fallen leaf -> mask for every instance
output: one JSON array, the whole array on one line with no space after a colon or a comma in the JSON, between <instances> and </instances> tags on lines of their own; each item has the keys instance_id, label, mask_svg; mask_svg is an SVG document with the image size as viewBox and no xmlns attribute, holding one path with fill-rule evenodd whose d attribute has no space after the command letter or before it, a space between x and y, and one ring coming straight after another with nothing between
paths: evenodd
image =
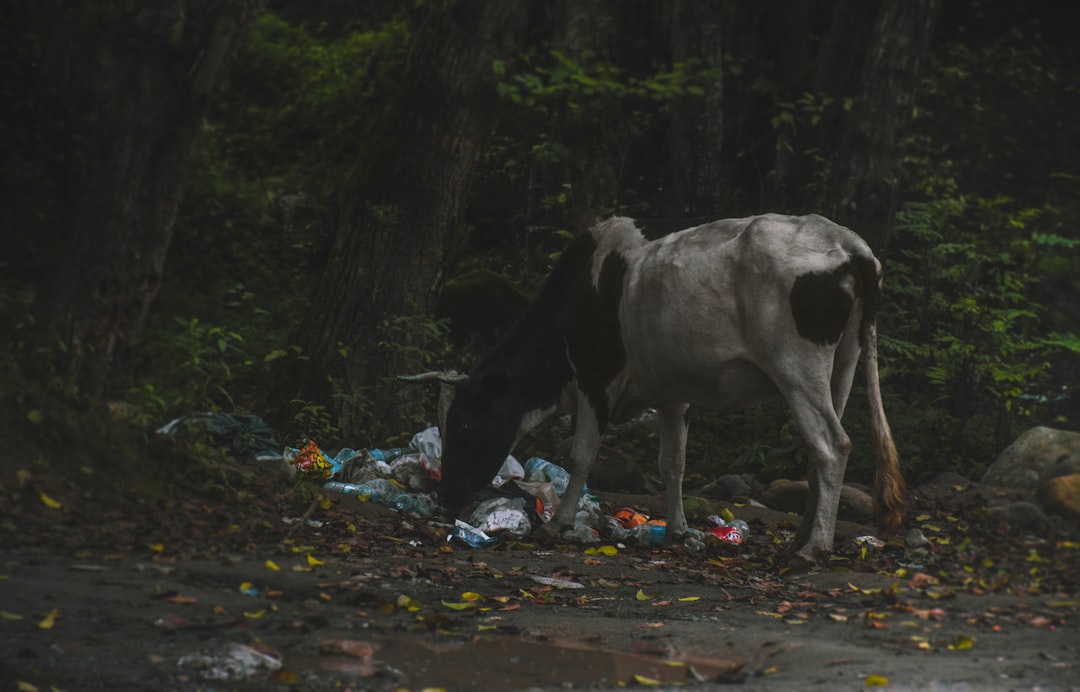
<instances>
[{"instance_id":1,"label":"fallen leaf","mask_svg":"<svg viewBox=\"0 0 1080 692\"><path fill-rule=\"evenodd\" d=\"M54 609L41 620L37 624L37 626L42 629L51 629L55 625L55 621L60 615L60 609Z\"/></svg>"},{"instance_id":2,"label":"fallen leaf","mask_svg":"<svg viewBox=\"0 0 1080 692\"><path fill-rule=\"evenodd\" d=\"M828 616L831 619L838 622L846 622L849 618L845 615L836 613L829 613Z\"/></svg>"},{"instance_id":3,"label":"fallen leaf","mask_svg":"<svg viewBox=\"0 0 1080 692\"><path fill-rule=\"evenodd\" d=\"M174 595L166 598L164 600L174 603L181 604L190 604L198 602L195 597L178 595Z\"/></svg>"},{"instance_id":4,"label":"fallen leaf","mask_svg":"<svg viewBox=\"0 0 1080 692\"><path fill-rule=\"evenodd\" d=\"M58 509L62 507L62 503L59 502L53 499L43 492L40 492L39 495L42 502L48 507L52 509Z\"/></svg>"},{"instance_id":5,"label":"fallen leaf","mask_svg":"<svg viewBox=\"0 0 1080 692\"><path fill-rule=\"evenodd\" d=\"M280 571L281 568L275 563L271 560L267 560L264 564L266 568L272 571Z\"/></svg>"},{"instance_id":6,"label":"fallen leaf","mask_svg":"<svg viewBox=\"0 0 1080 692\"><path fill-rule=\"evenodd\" d=\"M34 685L30 683L23 681L16 681L16 690L19 692L38 692L38 688Z\"/></svg>"},{"instance_id":7,"label":"fallen leaf","mask_svg":"<svg viewBox=\"0 0 1080 692\"><path fill-rule=\"evenodd\" d=\"M887 677L879 675L868 675L864 680L864 685L867 687L881 687L886 686L890 683Z\"/></svg>"},{"instance_id":8,"label":"fallen leaf","mask_svg":"<svg viewBox=\"0 0 1080 692\"><path fill-rule=\"evenodd\" d=\"M974 639L966 635L957 635L957 636L954 642L948 646L948 650L963 650L970 649L973 647Z\"/></svg>"},{"instance_id":9,"label":"fallen leaf","mask_svg":"<svg viewBox=\"0 0 1080 692\"><path fill-rule=\"evenodd\" d=\"M243 611L243 615L248 618L257 619L262 617L266 614L266 610L263 609L258 611L253 612Z\"/></svg>"},{"instance_id":10,"label":"fallen leaf","mask_svg":"<svg viewBox=\"0 0 1080 692\"><path fill-rule=\"evenodd\" d=\"M655 595L651 595L647 594L641 589L639 589L636 595L636 600L643 601L652 600L658 597Z\"/></svg>"},{"instance_id":11,"label":"fallen leaf","mask_svg":"<svg viewBox=\"0 0 1080 692\"><path fill-rule=\"evenodd\" d=\"M600 554L608 556L613 556L617 554L618 550L615 546L609 545L603 545L603 546L587 548L584 552L588 555L598 555Z\"/></svg>"},{"instance_id":12,"label":"fallen leaf","mask_svg":"<svg viewBox=\"0 0 1080 692\"><path fill-rule=\"evenodd\" d=\"M6 611L0 611L0 620L20 620L24 619L22 615L17 614Z\"/></svg>"},{"instance_id":13,"label":"fallen leaf","mask_svg":"<svg viewBox=\"0 0 1080 692\"><path fill-rule=\"evenodd\" d=\"M634 680L637 684L647 686L653 686L660 685L661 681L658 679L651 678L638 674L634 674L633 677Z\"/></svg>"},{"instance_id":14,"label":"fallen leaf","mask_svg":"<svg viewBox=\"0 0 1080 692\"><path fill-rule=\"evenodd\" d=\"M443 600L442 603L443 605L456 611L462 611L471 608L475 608L475 603L466 602L454 603Z\"/></svg>"},{"instance_id":15,"label":"fallen leaf","mask_svg":"<svg viewBox=\"0 0 1080 692\"><path fill-rule=\"evenodd\" d=\"M313 566L321 566L326 564L324 561L317 559L312 555L309 552L306 557L307 557L307 561L308 565Z\"/></svg>"},{"instance_id":16,"label":"fallen leaf","mask_svg":"<svg viewBox=\"0 0 1080 692\"><path fill-rule=\"evenodd\" d=\"M701 597L697 596L687 596L689 597L684 597L677 599L681 602L692 602L700 600Z\"/></svg>"}]
</instances>

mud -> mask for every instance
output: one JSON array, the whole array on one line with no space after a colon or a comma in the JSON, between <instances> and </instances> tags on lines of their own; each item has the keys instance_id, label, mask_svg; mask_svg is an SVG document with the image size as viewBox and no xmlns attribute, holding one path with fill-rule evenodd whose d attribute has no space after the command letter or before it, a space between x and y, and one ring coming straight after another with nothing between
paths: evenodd
<instances>
[{"instance_id":1,"label":"mud","mask_svg":"<svg viewBox=\"0 0 1080 692\"><path fill-rule=\"evenodd\" d=\"M94 544L92 532L80 537L82 517L67 515L37 544L12 540L0 561L0 676L4 689L123 690L327 689L332 690L612 689L623 686L810 690L849 689L887 683L892 689L1076 689L1080 638L1077 625L1076 550L1071 540L1012 537L1004 550L1018 561L1005 565L997 556L993 532L954 555L951 541L917 554L896 543L867 556L850 541L870 528L843 523L836 556L813 570L796 572L783 563L783 542L794 517L756 509L748 543L737 549L713 543L701 552L624 546L610 555L573 543L547 545L511 540L480 550L445 542L446 528L433 520L415 519L337 495L297 521L228 524L228 509L190 503L176 508L168 526L125 545ZM4 525L9 532L29 523L29 536L41 531L44 519L19 515ZM940 522L945 532L962 522L923 513L927 526ZM956 555L973 559L968 573ZM160 523L129 532L153 532Z\"/></svg>"}]
</instances>

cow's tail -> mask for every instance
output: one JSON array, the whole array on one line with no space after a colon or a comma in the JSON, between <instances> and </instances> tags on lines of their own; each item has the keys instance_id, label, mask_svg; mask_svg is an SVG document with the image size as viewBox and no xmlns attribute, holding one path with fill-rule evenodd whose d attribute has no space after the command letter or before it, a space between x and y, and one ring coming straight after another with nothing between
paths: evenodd
<instances>
[{"instance_id":1,"label":"cow's tail","mask_svg":"<svg viewBox=\"0 0 1080 692\"><path fill-rule=\"evenodd\" d=\"M875 517L881 537L888 537L897 533L903 521L906 503L906 486L900 471L899 457L884 410L880 387L877 348L877 337L875 313L880 297L879 266L876 260L872 260L872 276L865 276L864 288L865 292L864 311L861 327L861 339L872 432L876 449L877 465L874 487L873 504Z\"/></svg>"}]
</instances>

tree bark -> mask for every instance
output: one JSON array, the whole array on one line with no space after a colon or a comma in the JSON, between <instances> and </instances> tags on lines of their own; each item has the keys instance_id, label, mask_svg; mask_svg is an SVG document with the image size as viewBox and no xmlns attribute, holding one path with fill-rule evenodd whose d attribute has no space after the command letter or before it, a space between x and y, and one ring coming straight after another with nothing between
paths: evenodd
<instances>
[{"instance_id":1,"label":"tree bark","mask_svg":"<svg viewBox=\"0 0 1080 692\"><path fill-rule=\"evenodd\" d=\"M723 39L723 17L731 7L725 3L702 3L689 0L679 0L671 5L671 29L672 63L694 62L692 69L708 76L703 96L687 94L674 99L671 109L670 142L667 183L666 215L682 217L714 216L720 214L724 196L723 168L724 96L722 69L725 46Z\"/></svg>"},{"instance_id":2,"label":"tree bark","mask_svg":"<svg viewBox=\"0 0 1080 692\"><path fill-rule=\"evenodd\" d=\"M260 0L156 0L118 16L110 9L72 11L75 27L61 20L45 48L43 78L58 90L68 110L65 115L85 143L84 157L74 157L69 165L82 167L69 177L76 181L70 195L63 252L55 267L55 279L41 297L47 303L46 340L59 349L54 373L61 376L69 392L83 399L98 399L105 393L115 364L124 360L140 336L150 306L158 290L192 151L208 102L237 45L262 5Z\"/></svg>"},{"instance_id":3,"label":"tree bark","mask_svg":"<svg viewBox=\"0 0 1080 692\"><path fill-rule=\"evenodd\" d=\"M928 55L941 0L883 0L863 66L860 89L834 172L826 211L837 221L850 227L864 237L875 251L881 253L886 249L894 228L902 163L904 131L913 116L916 87L920 73Z\"/></svg>"},{"instance_id":4,"label":"tree bark","mask_svg":"<svg viewBox=\"0 0 1080 692\"><path fill-rule=\"evenodd\" d=\"M310 299L310 309L293 341L302 349L302 357L282 364L270 393L273 422L288 436L300 432L293 418L300 407L313 404L328 407L344 439L375 439L401 431L398 426L416 416L415 391L402 389L391 378L408 370L433 367L423 359L429 316L443 278L444 250L458 228L475 167L495 123L497 99L493 61L510 59L523 33L528 4L523 0L499 1L463 0L428 4L416 23L398 94L388 94L385 111L373 115L372 126L342 200L329 262Z\"/></svg>"}]
</instances>

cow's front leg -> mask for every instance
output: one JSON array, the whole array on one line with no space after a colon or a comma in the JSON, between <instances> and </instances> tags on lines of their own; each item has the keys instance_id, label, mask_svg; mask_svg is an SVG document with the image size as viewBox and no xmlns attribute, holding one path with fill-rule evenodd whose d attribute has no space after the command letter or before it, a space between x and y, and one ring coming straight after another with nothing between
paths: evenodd
<instances>
[{"instance_id":1,"label":"cow's front leg","mask_svg":"<svg viewBox=\"0 0 1080 692\"><path fill-rule=\"evenodd\" d=\"M584 395L579 392L578 397L576 422L573 442L570 454L571 468L571 477L566 491L560 500L559 506L552 520L547 526L556 533L573 527L582 493L599 449L602 434L596 413Z\"/></svg>"},{"instance_id":2,"label":"cow's front leg","mask_svg":"<svg viewBox=\"0 0 1080 692\"><path fill-rule=\"evenodd\" d=\"M688 404L683 403L663 404L658 408L660 441L659 470L665 484L667 503L667 521L666 540L670 543L680 540L687 532L687 524L684 511L682 488L685 466L685 455L688 430L688 421L686 416Z\"/></svg>"}]
</instances>

